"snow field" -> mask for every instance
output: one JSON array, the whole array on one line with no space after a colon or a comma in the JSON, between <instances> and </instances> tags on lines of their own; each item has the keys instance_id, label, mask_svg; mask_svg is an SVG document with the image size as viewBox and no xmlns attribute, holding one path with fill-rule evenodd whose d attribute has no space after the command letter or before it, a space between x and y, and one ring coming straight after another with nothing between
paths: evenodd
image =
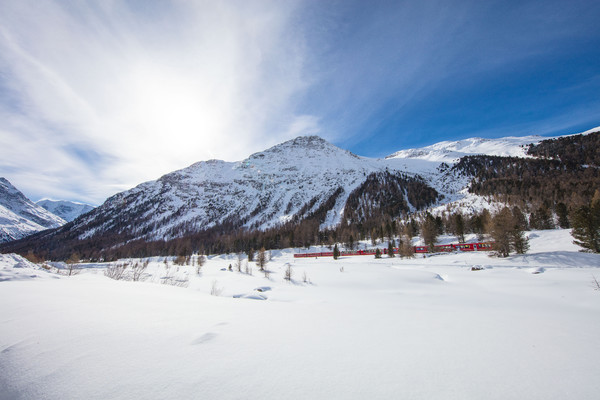
<instances>
[{"instance_id":1,"label":"snow field","mask_svg":"<svg viewBox=\"0 0 600 400\"><path fill-rule=\"evenodd\" d=\"M105 265L88 265L81 274L69 277L49 273L10 255L0 255L0 367L0 399L153 399L176 398L236 399L259 398L271 399L394 398L421 399L596 399L599 373L600 293L591 286L592 274L600 278L600 255L579 253L566 230L530 232L531 251L526 255L500 259L488 257L486 253L454 253L413 259L358 257L294 259L291 250L273 252L268 280L252 262L253 276L228 271L234 256L210 257L199 276L191 265L170 272L190 278L187 288L159 284L166 273L161 257L150 261L146 282L113 281L103 275ZM293 267L293 282L283 280L287 262ZM210 296L214 281L221 290L220 296ZM233 297L265 297L266 301ZM303 283L304 271L311 283Z\"/></svg>"}]
</instances>

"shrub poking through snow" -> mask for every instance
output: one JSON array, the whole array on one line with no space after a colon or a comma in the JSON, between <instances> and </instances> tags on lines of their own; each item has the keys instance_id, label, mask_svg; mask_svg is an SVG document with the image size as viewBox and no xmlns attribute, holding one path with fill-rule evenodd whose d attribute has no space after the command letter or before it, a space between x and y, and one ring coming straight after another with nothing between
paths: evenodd
<instances>
[{"instance_id":1,"label":"shrub poking through snow","mask_svg":"<svg viewBox=\"0 0 600 400\"><path fill-rule=\"evenodd\" d=\"M218 281L216 280L214 280L212 284L211 290L210 294L213 296L220 296L222 292L223 289L218 287Z\"/></svg>"},{"instance_id":2,"label":"shrub poking through snow","mask_svg":"<svg viewBox=\"0 0 600 400\"><path fill-rule=\"evenodd\" d=\"M125 263L115 263L117 264L112 264L108 266L104 272L104 275L111 279L116 280L120 280L124 279L126 270L129 264Z\"/></svg>"},{"instance_id":3,"label":"shrub poking through snow","mask_svg":"<svg viewBox=\"0 0 600 400\"><path fill-rule=\"evenodd\" d=\"M293 274L293 271L291 266L288 262L286 268L284 275L284 279L288 281L292 281L291 280Z\"/></svg>"},{"instance_id":4,"label":"shrub poking through snow","mask_svg":"<svg viewBox=\"0 0 600 400\"><path fill-rule=\"evenodd\" d=\"M146 260L142 262L135 262L132 267L131 270L131 277L133 281L138 281L143 280L144 273L148 266L149 262L150 261Z\"/></svg>"}]
</instances>

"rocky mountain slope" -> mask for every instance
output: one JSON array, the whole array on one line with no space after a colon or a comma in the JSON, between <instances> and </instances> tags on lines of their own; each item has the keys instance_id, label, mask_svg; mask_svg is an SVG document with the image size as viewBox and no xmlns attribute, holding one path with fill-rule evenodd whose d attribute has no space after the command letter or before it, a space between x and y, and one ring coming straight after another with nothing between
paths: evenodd
<instances>
[{"instance_id":1,"label":"rocky mountain slope","mask_svg":"<svg viewBox=\"0 0 600 400\"><path fill-rule=\"evenodd\" d=\"M56 228L66 223L66 221L34 203L30 200L17 189L6 179L0 177L0 243L19 239L39 231L51 228Z\"/></svg>"},{"instance_id":2,"label":"rocky mountain slope","mask_svg":"<svg viewBox=\"0 0 600 400\"><path fill-rule=\"evenodd\" d=\"M72 201L58 200L43 199L35 203L40 206L63 219L68 222L73 220L81 215L86 213L94 209L94 207L88 204L73 202Z\"/></svg>"},{"instance_id":3,"label":"rocky mountain slope","mask_svg":"<svg viewBox=\"0 0 600 400\"><path fill-rule=\"evenodd\" d=\"M346 202L351 193L362 185L371 174L389 170L406 173L412 176L418 175L396 160L382 160L360 157L337 147L316 136L308 136L292 140L255 154L240 162L227 162L216 160L203 161L111 197L95 211L76 221L71 229L77 229L84 238L106 231L126 233L136 238L152 239L176 237L181 234L224 225L231 228L265 229L279 225L315 212L326 202L330 205L321 223L323 228L337 225L341 219ZM428 169L422 169L423 174L429 173Z\"/></svg>"},{"instance_id":4,"label":"rocky mountain slope","mask_svg":"<svg viewBox=\"0 0 600 400\"><path fill-rule=\"evenodd\" d=\"M365 222L379 218L395 218L403 214L462 200L473 201L474 194L467 190L481 169L459 168L459 162L476 154L517 157L522 160L532 158L527 153L530 144L543 140L538 135L519 138L487 139L476 138L438 144L419 149L405 150L382 159L364 158L339 148L316 136L307 136L291 140L237 162L227 162L216 160L203 161L112 196L104 204L53 232L36 235L27 243L11 248L19 252L28 246L43 246L50 251L68 246L87 249L91 246L98 251L136 242L141 244L187 237L195 243L219 236L285 228L272 236L285 235L290 242L300 234L309 238L319 231L349 223L369 229ZM298 228L308 221L310 226ZM227 242L242 239L228 238ZM149 253L146 248L139 251Z\"/></svg>"}]
</instances>

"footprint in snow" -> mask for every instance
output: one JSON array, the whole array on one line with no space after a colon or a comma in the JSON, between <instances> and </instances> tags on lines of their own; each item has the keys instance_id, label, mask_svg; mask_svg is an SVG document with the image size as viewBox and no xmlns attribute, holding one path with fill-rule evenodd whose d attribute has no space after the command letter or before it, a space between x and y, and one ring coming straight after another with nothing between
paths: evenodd
<instances>
[{"instance_id":1,"label":"footprint in snow","mask_svg":"<svg viewBox=\"0 0 600 400\"><path fill-rule=\"evenodd\" d=\"M215 339L218 335L217 334L212 332L208 332L197 338L190 343L193 345L203 344Z\"/></svg>"}]
</instances>

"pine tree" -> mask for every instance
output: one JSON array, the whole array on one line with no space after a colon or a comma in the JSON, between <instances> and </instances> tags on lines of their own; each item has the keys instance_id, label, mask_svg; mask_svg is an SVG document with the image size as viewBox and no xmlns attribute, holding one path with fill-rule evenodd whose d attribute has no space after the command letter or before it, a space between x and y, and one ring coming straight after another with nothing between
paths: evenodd
<instances>
[{"instance_id":1,"label":"pine tree","mask_svg":"<svg viewBox=\"0 0 600 400\"><path fill-rule=\"evenodd\" d=\"M566 229L570 227L570 223L569 223L567 206L563 202L559 202L556 206L555 210L558 218L558 224L560 228Z\"/></svg>"},{"instance_id":2,"label":"pine tree","mask_svg":"<svg viewBox=\"0 0 600 400\"><path fill-rule=\"evenodd\" d=\"M381 258L381 250L378 248L376 248L375 257L377 259Z\"/></svg>"},{"instance_id":3,"label":"pine tree","mask_svg":"<svg viewBox=\"0 0 600 400\"><path fill-rule=\"evenodd\" d=\"M425 245L429 246L430 251L433 252L435 244L437 240L438 234L437 224L435 218L429 213L427 213L425 220L422 224L421 229L421 235L425 244Z\"/></svg>"},{"instance_id":4,"label":"pine tree","mask_svg":"<svg viewBox=\"0 0 600 400\"><path fill-rule=\"evenodd\" d=\"M395 244L395 240L393 239L388 242L388 257L392 258L395 257L394 250Z\"/></svg>"},{"instance_id":5,"label":"pine tree","mask_svg":"<svg viewBox=\"0 0 600 400\"><path fill-rule=\"evenodd\" d=\"M591 252L600 253L600 191L596 190L595 194L589 206L582 206L576 209L573 214L571 220L573 227L571 235L575 238L574 243Z\"/></svg>"},{"instance_id":6,"label":"pine tree","mask_svg":"<svg viewBox=\"0 0 600 400\"><path fill-rule=\"evenodd\" d=\"M552 220L552 215L548 208L543 204L537 211L532 213L530 217L530 226L534 229L543 230L550 229L554 229L554 224Z\"/></svg>"},{"instance_id":7,"label":"pine tree","mask_svg":"<svg viewBox=\"0 0 600 400\"><path fill-rule=\"evenodd\" d=\"M333 257L336 261L339 258L340 254L340 252L337 244L335 244L333 251Z\"/></svg>"},{"instance_id":8,"label":"pine tree","mask_svg":"<svg viewBox=\"0 0 600 400\"><path fill-rule=\"evenodd\" d=\"M527 252L529 248L528 240L525 236L522 227L522 222L513 208L512 212L508 207L504 207L501 211L492 218L491 225L491 234L495 242L495 249L500 257L507 257L513 249L517 254L523 254Z\"/></svg>"},{"instance_id":9,"label":"pine tree","mask_svg":"<svg viewBox=\"0 0 600 400\"><path fill-rule=\"evenodd\" d=\"M511 212L506 206L492 218L490 233L495 242L494 247L498 255L502 257L507 257L510 253L510 247L511 239L510 235L511 227L513 224L513 217Z\"/></svg>"},{"instance_id":10,"label":"pine tree","mask_svg":"<svg viewBox=\"0 0 600 400\"><path fill-rule=\"evenodd\" d=\"M517 227L515 227L510 234L511 246L517 254L525 254L529 249L529 242L527 236L526 238L523 231Z\"/></svg>"},{"instance_id":11,"label":"pine tree","mask_svg":"<svg viewBox=\"0 0 600 400\"><path fill-rule=\"evenodd\" d=\"M518 206L514 206L512 209L513 219L514 217L514 223L516 224L519 229L523 231L528 229L528 227L527 220L525 215Z\"/></svg>"},{"instance_id":12,"label":"pine tree","mask_svg":"<svg viewBox=\"0 0 600 400\"><path fill-rule=\"evenodd\" d=\"M465 238L464 236L465 232L464 221L462 215L463 214L458 213L453 216L454 228L455 234L459 243L463 243L465 242Z\"/></svg>"}]
</instances>

